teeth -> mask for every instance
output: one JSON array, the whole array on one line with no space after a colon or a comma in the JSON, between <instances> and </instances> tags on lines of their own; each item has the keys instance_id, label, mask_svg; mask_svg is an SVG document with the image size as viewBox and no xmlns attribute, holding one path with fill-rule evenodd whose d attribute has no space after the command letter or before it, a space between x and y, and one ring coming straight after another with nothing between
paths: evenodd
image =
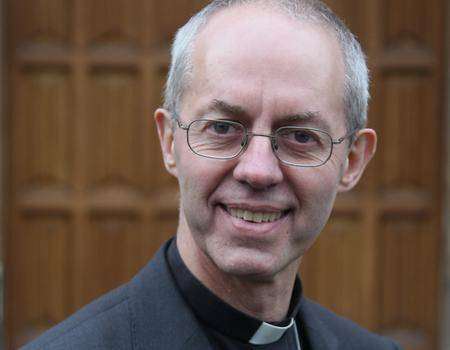
<instances>
[{"instance_id":1,"label":"teeth","mask_svg":"<svg viewBox=\"0 0 450 350\"><path fill-rule=\"evenodd\" d=\"M247 221L253 221L253 213L249 211L245 210L243 215L243 219Z\"/></svg>"},{"instance_id":2,"label":"teeth","mask_svg":"<svg viewBox=\"0 0 450 350\"><path fill-rule=\"evenodd\" d=\"M245 220L246 221L254 222L258 223L265 222L272 222L277 220L282 216L281 212L268 213L260 212L254 212L246 210L234 208L228 208L228 211L233 217Z\"/></svg>"}]
</instances>

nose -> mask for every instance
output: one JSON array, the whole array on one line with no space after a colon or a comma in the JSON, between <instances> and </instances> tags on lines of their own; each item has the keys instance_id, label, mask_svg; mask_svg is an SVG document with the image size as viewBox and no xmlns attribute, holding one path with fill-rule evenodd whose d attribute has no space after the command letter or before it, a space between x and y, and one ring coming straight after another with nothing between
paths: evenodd
<instances>
[{"instance_id":1,"label":"nose","mask_svg":"<svg viewBox=\"0 0 450 350\"><path fill-rule=\"evenodd\" d=\"M249 143L244 153L238 158L238 162L233 172L234 178L241 183L245 183L258 190L265 189L272 187L279 183L283 180L283 174L278 160L273 152L270 138L255 135L250 138Z\"/></svg>"}]
</instances>

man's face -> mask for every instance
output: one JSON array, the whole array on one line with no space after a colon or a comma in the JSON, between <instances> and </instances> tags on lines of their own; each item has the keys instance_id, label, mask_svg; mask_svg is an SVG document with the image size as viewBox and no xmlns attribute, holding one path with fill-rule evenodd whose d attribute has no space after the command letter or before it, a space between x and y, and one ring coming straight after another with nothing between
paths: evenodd
<instances>
[{"instance_id":1,"label":"man's face","mask_svg":"<svg viewBox=\"0 0 450 350\"><path fill-rule=\"evenodd\" d=\"M297 266L298 260L312 244L327 222L341 179L347 168L348 143L335 146L332 156L326 164L315 168L303 168L284 165L274 156L269 138L256 136L251 139L247 149L240 157L227 161L204 158L191 153L186 141L186 131L175 128L171 150L174 162L170 170L179 180L181 198L180 229L179 235L186 235L193 242L188 253L198 265L218 270L228 274L261 278L271 278L289 266ZM335 140L346 134L343 106L343 83L344 71L339 44L327 30L308 23L301 24L280 14L253 7L240 7L222 11L214 16L200 34L196 42L193 60L193 79L183 99L180 121L185 124L200 118L222 118L240 121L253 132L269 134L279 127L290 125L313 127L328 131ZM237 217L236 211L244 211L273 221L257 223Z\"/></svg>"}]
</instances>

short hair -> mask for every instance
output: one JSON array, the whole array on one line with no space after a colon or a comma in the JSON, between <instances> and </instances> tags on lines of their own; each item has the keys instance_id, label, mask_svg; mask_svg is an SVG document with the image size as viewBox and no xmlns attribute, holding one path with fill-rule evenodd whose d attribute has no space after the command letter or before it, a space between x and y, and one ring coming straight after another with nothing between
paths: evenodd
<instances>
[{"instance_id":1,"label":"short hair","mask_svg":"<svg viewBox=\"0 0 450 350\"><path fill-rule=\"evenodd\" d=\"M182 27L177 32L171 50L171 62L164 94L164 107L176 118L179 113L182 99L192 77L193 66L192 59L195 40L199 32L207 23L211 16L220 10L234 6L256 3L278 9L289 16L298 19L305 20L311 23L322 25L333 33L339 42L342 52L345 69L343 102L346 119L346 126L349 133L364 128L367 122L367 111L369 96L369 75L365 56L359 42L344 23L329 7L319 0L214 0L195 15Z\"/></svg>"}]
</instances>

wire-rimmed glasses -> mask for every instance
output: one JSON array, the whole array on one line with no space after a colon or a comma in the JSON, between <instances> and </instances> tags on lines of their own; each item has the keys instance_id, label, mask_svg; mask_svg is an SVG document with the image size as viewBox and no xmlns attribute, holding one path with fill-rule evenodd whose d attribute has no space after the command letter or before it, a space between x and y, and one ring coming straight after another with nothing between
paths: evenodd
<instances>
[{"instance_id":1,"label":"wire-rimmed glasses","mask_svg":"<svg viewBox=\"0 0 450 350\"><path fill-rule=\"evenodd\" d=\"M293 166L302 167L317 167L326 163L331 157L334 145L340 144L347 138L351 136L353 132L335 140L331 136L328 132L316 128L292 126L284 126L277 129L271 134L263 134L251 132L241 122L219 119L197 119L186 125L176 119L177 125L187 132L187 143L193 153L203 157L226 160L238 157L246 150L251 138L255 136L268 137L275 155L282 163Z\"/></svg>"}]
</instances>

